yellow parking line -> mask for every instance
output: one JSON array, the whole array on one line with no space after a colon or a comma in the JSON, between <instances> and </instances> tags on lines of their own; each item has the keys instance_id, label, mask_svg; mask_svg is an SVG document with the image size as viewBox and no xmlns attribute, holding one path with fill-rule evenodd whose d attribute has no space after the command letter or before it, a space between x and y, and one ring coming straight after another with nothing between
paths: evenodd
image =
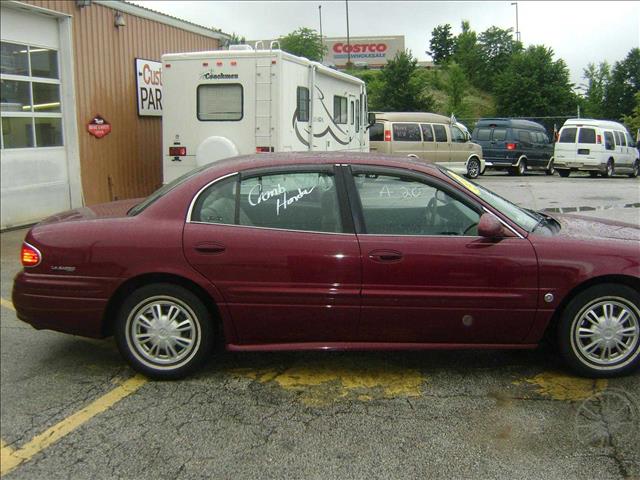
<instances>
[{"instance_id":1,"label":"yellow parking line","mask_svg":"<svg viewBox=\"0 0 640 480\"><path fill-rule=\"evenodd\" d=\"M15 312L15 308L11 301L7 300L3 298L0 298L0 305Z\"/></svg>"},{"instance_id":2,"label":"yellow parking line","mask_svg":"<svg viewBox=\"0 0 640 480\"><path fill-rule=\"evenodd\" d=\"M136 391L147 382L146 378L140 375L136 375L96 400L84 408L56 424L37 436L16 451L1 441L1 455L0 476L7 474L21 464L28 461L38 453L70 433L95 416L107 410L118 402Z\"/></svg>"}]
</instances>

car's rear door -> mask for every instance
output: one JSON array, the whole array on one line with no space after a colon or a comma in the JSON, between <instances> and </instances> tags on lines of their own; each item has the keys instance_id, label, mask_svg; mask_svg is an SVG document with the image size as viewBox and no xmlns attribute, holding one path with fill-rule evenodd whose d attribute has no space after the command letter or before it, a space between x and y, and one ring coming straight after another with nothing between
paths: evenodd
<instances>
[{"instance_id":1,"label":"car's rear door","mask_svg":"<svg viewBox=\"0 0 640 480\"><path fill-rule=\"evenodd\" d=\"M491 240L477 236L477 224L482 209L456 190L447 187L446 183L402 171L364 166L352 166L353 175L348 177L350 198L361 214L356 220L363 261L362 311L358 339L365 342L428 343L517 343L522 341L533 325L537 307L538 286L537 261L533 247L527 239L516 235L498 240Z\"/></svg>"},{"instance_id":2,"label":"car's rear door","mask_svg":"<svg viewBox=\"0 0 640 480\"><path fill-rule=\"evenodd\" d=\"M332 342L349 340L354 337L359 315L359 298L361 278L359 245L353 230L351 217L342 208L345 194L331 166L321 168L315 166L307 168L268 169L239 175L207 187L195 200L184 229L183 242L185 255L190 264L218 288L226 303L220 307L230 314L239 344Z\"/></svg>"}]
</instances>

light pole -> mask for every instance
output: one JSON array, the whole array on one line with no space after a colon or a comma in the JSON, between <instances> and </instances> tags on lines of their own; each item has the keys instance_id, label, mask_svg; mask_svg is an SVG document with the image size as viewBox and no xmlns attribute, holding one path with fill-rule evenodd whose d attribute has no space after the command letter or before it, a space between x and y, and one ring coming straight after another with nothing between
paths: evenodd
<instances>
[{"instance_id":1,"label":"light pole","mask_svg":"<svg viewBox=\"0 0 640 480\"><path fill-rule=\"evenodd\" d=\"M347 31L347 48L348 58L346 67L349 68L351 67L350 53L351 51L350 45L349 26L349 17L348 0L345 0L346 6L346 11Z\"/></svg>"},{"instance_id":2,"label":"light pole","mask_svg":"<svg viewBox=\"0 0 640 480\"><path fill-rule=\"evenodd\" d=\"M321 5L318 6L319 12L320 32L321 53L321 63L323 63L324 59L324 47L322 29L322 20L321 9Z\"/></svg>"},{"instance_id":3,"label":"light pole","mask_svg":"<svg viewBox=\"0 0 640 480\"><path fill-rule=\"evenodd\" d=\"M516 7L516 39L519 43L520 41L520 34L518 20L518 3L516 2L512 2L511 5Z\"/></svg>"}]
</instances>

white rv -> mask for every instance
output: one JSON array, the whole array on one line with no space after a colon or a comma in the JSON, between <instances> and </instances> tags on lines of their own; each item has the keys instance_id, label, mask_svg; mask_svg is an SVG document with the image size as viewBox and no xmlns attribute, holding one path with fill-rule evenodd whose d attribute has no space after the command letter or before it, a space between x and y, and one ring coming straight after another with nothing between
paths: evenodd
<instances>
[{"instance_id":1,"label":"white rv","mask_svg":"<svg viewBox=\"0 0 640 480\"><path fill-rule=\"evenodd\" d=\"M201 165L232 156L257 152L316 151L369 151L366 89L363 81L304 58L297 57L277 49L254 49L244 44L228 50L163 55L163 174L165 183Z\"/></svg>"}]
</instances>

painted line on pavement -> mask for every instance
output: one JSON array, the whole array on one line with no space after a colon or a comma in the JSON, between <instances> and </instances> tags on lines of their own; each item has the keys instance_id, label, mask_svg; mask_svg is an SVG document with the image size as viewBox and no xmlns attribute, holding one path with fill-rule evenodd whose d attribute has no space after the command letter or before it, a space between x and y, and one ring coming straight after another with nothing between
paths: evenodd
<instances>
[{"instance_id":1,"label":"painted line on pavement","mask_svg":"<svg viewBox=\"0 0 640 480\"><path fill-rule=\"evenodd\" d=\"M79 411L66 418L37 436L20 448L14 449L6 445L4 441L0 442L1 454L0 476L4 476L20 465L28 461L40 452L75 430L92 418L110 408L123 399L135 392L149 381L141 375L137 375L120 384L120 385L94 401Z\"/></svg>"},{"instance_id":2,"label":"painted line on pavement","mask_svg":"<svg viewBox=\"0 0 640 480\"><path fill-rule=\"evenodd\" d=\"M7 300L3 298L0 298L0 305L15 312L16 311L14 306L11 301Z\"/></svg>"}]
</instances>

